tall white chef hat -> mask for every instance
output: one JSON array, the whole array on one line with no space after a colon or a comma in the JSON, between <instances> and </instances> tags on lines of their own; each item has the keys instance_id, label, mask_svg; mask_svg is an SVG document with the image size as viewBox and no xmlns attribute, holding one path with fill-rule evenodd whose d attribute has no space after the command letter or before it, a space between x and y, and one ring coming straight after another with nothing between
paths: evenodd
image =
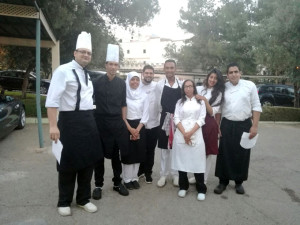
<instances>
[{"instance_id":1,"label":"tall white chef hat","mask_svg":"<svg viewBox=\"0 0 300 225\"><path fill-rule=\"evenodd\" d=\"M76 50L82 48L90 50L92 53L92 51L91 34L84 31L82 31L81 34L78 35L76 46Z\"/></svg>"},{"instance_id":2,"label":"tall white chef hat","mask_svg":"<svg viewBox=\"0 0 300 225\"><path fill-rule=\"evenodd\" d=\"M107 49L106 62L115 62L119 63L119 47L118 45L108 44Z\"/></svg>"}]
</instances>

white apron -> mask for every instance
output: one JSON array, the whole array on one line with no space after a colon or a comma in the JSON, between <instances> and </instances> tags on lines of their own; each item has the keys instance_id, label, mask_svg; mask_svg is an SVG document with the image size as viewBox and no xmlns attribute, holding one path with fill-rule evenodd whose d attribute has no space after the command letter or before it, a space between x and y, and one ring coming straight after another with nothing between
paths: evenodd
<instances>
[{"instance_id":1,"label":"white apron","mask_svg":"<svg viewBox=\"0 0 300 225\"><path fill-rule=\"evenodd\" d=\"M174 135L174 140L172 152L172 169L186 172L195 173L205 173L206 159L205 146L202 133L202 128L200 128L193 134L192 138L192 145L187 145L184 140L182 133L177 128ZM183 106L183 113L184 115L182 120L181 118L181 123L185 130L186 131L190 131L195 125L198 118L198 113L200 109L200 104L196 103L196 101L186 101Z\"/></svg>"}]
</instances>

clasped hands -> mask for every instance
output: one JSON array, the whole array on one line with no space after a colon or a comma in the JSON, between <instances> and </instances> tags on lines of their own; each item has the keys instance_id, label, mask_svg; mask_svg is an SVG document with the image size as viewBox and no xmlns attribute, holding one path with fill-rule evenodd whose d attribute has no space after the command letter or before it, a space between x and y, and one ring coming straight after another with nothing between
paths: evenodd
<instances>
[{"instance_id":1,"label":"clasped hands","mask_svg":"<svg viewBox=\"0 0 300 225\"><path fill-rule=\"evenodd\" d=\"M131 140L138 140L139 138L139 134L140 136L139 132L140 132L138 129L134 128L130 128L129 131L130 132L132 136Z\"/></svg>"}]
</instances>

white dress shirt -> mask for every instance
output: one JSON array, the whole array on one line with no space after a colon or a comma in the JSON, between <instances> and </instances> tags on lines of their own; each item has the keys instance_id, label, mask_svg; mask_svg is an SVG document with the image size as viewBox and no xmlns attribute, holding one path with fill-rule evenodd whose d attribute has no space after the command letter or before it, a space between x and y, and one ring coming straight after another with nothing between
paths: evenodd
<instances>
[{"instance_id":1,"label":"white dress shirt","mask_svg":"<svg viewBox=\"0 0 300 225\"><path fill-rule=\"evenodd\" d=\"M143 97L139 99L132 99L126 98L127 106L127 119L132 120L140 119L140 123L145 124L143 125L147 124L147 123L149 116L149 103L148 96L143 94Z\"/></svg>"},{"instance_id":2,"label":"white dress shirt","mask_svg":"<svg viewBox=\"0 0 300 225\"><path fill-rule=\"evenodd\" d=\"M88 80L88 85L86 85L86 80L84 71L82 67L74 60L66 64L60 66L54 71L53 75L48 92L45 106L48 108L51 107L58 108L59 111L74 111L76 107L77 97L78 84L75 76L72 70L74 68L80 80L81 86L80 96L81 98L79 108L79 110L89 110L93 109L93 101L92 97L93 93L93 86L89 77Z\"/></svg>"},{"instance_id":3,"label":"white dress shirt","mask_svg":"<svg viewBox=\"0 0 300 225\"><path fill-rule=\"evenodd\" d=\"M149 118L147 123L145 127L147 128L145 129L151 129L155 127L159 126L159 112L155 99L155 89L157 82L153 81L151 83L146 85L142 83L141 84L141 88L144 93L148 95L149 105Z\"/></svg>"},{"instance_id":4,"label":"white dress shirt","mask_svg":"<svg viewBox=\"0 0 300 225\"><path fill-rule=\"evenodd\" d=\"M226 82L225 87L224 103L222 105L221 110L222 116L229 120L236 121L243 121L251 117L252 117L252 111L262 112L262 110L256 86L253 82L241 79L235 87L231 82Z\"/></svg>"},{"instance_id":5,"label":"white dress shirt","mask_svg":"<svg viewBox=\"0 0 300 225\"><path fill-rule=\"evenodd\" d=\"M198 86L197 89L197 93L202 96L204 96L209 102L210 98L211 100L212 94L211 95L213 88L207 88L203 86ZM215 106L213 105L219 104L221 101L222 97L222 93L219 93L219 94L216 99L211 106L213 111L213 115L211 116L215 116L216 113L218 113L221 105Z\"/></svg>"}]
</instances>

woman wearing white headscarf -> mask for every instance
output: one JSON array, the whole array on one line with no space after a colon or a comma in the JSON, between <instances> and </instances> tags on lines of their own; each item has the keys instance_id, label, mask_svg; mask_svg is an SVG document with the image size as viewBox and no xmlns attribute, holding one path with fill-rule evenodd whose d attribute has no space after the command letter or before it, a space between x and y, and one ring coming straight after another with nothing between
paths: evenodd
<instances>
[{"instance_id":1,"label":"woman wearing white headscarf","mask_svg":"<svg viewBox=\"0 0 300 225\"><path fill-rule=\"evenodd\" d=\"M144 161L146 149L145 142L145 130L144 126L147 122L149 117L149 105L148 96L144 93L142 91L140 87L141 75L134 71L129 73L128 73L126 81L126 93L127 113L126 118L123 118L126 124L128 131L128 138L130 139L129 148L129 154L123 157L122 156L123 170L123 176L124 184L128 190L136 189L140 188L137 175L139 167L140 162Z\"/></svg>"}]
</instances>

